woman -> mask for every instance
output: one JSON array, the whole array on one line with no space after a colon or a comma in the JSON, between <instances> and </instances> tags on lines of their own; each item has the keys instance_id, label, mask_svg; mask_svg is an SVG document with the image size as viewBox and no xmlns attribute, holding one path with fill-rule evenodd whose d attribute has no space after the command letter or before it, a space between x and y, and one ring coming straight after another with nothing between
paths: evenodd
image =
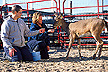
<instances>
[{"instance_id":1,"label":"woman","mask_svg":"<svg viewBox=\"0 0 108 72\"><path fill-rule=\"evenodd\" d=\"M34 39L39 41L43 41L39 43L37 47L36 51L40 51L41 57L41 59L48 59L49 58L48 51L50 49L49 45L50 47L50 40L48 34L49 33L53 33L54 31L54 29L48 29L44 23L42 21L42 14L38 12L37 12L33 14L32 21L30 28L31 32L32 31L38 30L44 28L45 30L45 32L37 35L36 36L32 36L28 38L29 42L30 40L34 40Z\"/></svg>"}]
</instances>

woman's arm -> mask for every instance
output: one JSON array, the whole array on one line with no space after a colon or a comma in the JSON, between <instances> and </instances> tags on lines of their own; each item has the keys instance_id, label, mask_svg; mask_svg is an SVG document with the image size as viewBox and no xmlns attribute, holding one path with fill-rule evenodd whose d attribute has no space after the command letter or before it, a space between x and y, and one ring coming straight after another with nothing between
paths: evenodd
<instances>
[{"instance_id":1,"label":"woman's arm","mask_svg":"<svg viewBox=\"0 0 108 72\"><path fill-rule=\"evenodd\" d=\"M47 32L48 28L44 25L42 25L42 28L45 28L45 32L34 36L31 36L32 39L41 40L45 39L48 35L48 30ZM32 22L30 29L30 31L33 31L41 29L37 24L33 24Z\"/></svg>"}]
</instances>

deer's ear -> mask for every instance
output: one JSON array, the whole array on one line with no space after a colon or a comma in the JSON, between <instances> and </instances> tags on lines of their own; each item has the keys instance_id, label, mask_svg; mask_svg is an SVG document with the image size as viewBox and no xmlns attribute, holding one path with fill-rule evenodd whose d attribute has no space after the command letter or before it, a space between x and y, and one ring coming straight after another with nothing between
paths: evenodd
<instances>
[{"instance_id":1,"label":"deer's ear","mask_svg":"<svg viewBox=\"0 0 108 72\"><path fill-rule=\"evenodd\" d=\"M58 12L57 14L54 10L54 16L57 17L58 17Z\"/></svg>"},{"instance_id":2,"label":"deer's ear","mask_svg":"<svg viewBox=\"0 0 108 72\"><path fill-rule=\"evenodd\" d=\"M58 21L58 13L54 11L55 20L54 18L54 20Z\"/></svg>"}]
</instances>

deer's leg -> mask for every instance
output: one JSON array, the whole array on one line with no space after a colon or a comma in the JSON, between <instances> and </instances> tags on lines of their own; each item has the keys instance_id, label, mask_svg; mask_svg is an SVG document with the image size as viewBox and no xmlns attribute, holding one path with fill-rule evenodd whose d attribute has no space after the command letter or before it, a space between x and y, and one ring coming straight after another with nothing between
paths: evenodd
<instances>
[{"instance_id":1,"label":"deer's leg","mask_svg":"<svg viewBox=\"0 0 108 72\"><path fill-rule=\"evenodd\" d=\"M101 54L103 43L103 42L100 37L100 34L96 34L94 35L93 36L97 42L96 44L97 46L95 54L94 53L93 58L94 60L99 49L99 54L98 57L99 59ZM100 47L100 51L99 48L99 46Z\"/></svg>"},{"instance_id":2,"label":"deer's leg","mask_svg":"<svg viewBox=\"0 0 108 72\"><path fill-rule=\"evenodd\" d=\"M81 52L81 48L80 50L81 44L81 38L78 38L78 50L80 58L81 59L82 59Z\"/></svg>"},{"instance_id":3,"label":"deer's leg","mask_svg":"<svg viewBox=\"0 0 108 72\"><path fill-rule=\"evenodd\" d=\"M102 50L103 44L103 40L100 44L99 54L98 55L98 59L100 59L100 57Z\"/></svg>"},{"instance_id":4,"label":"deer's leg","mask_svg":"<svg viewBox=\"0 0 108 72\"><path fill-rule=\"evenodd\" d=\"M93 56L93 58L94 60L99 49L99 44L100 43L96 42L97 47L95 52Z\"/></svg>"},{"instance_id":5,"label":"deer's leg","mask_svg":"<svg viewBox=\"0 0 108 72\"><path fill-rule=\"evenodd\" d=\"M70 39L69 46L67 54L66 59L68 59L69 53L72 46L72 42L73 43L75 38L75 34L70 34L69 39Z\"/></svg>"}]
</instances>

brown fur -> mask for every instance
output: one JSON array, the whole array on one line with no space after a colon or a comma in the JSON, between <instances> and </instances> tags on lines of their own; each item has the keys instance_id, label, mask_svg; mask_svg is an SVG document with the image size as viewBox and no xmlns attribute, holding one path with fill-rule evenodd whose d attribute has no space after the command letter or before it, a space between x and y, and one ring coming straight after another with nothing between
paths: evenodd
<instances>
[{"instance_id":1,"label":"brown fur","mask_svg":"<svg viewBox=\"0 0 108 72\"><path fill-rule=\"evenodd\" d=\"M78 40L78 47L80 58L82 58L81 54L80 50L81 52L80 48L81 44L80 40L81 40L80 36L88 32L90 32L97 42L97 44L96 42L97 46L95 54L94 53L93 58L94 60L99 49L98 60L100 57L103 45L103 41L101 40L100 35L105 25L107 28L108 29L106 22L107 23L104 19L97 18L93 18L85 20L81 20L77 22L68 24L62 19L58 18L56 18L56 22L54 23L54 27L61 26L63 30L65 30L69 35L69 39L70 39L68 52L66 58L67 60L68 58L68 57L70 50L72 46L72 44L74 41L76 37Z\"/></svg>"}]
</instances>

